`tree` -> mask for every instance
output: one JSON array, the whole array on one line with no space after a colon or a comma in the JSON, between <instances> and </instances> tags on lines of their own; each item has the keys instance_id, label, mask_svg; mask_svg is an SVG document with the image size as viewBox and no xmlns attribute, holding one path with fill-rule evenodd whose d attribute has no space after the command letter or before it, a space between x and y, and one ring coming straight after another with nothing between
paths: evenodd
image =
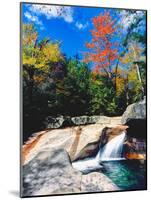
<instances>
[{"instance_id":1,"label":"tree","mask_svg":"<svg viewBox=\"0 0 151 200\"><path fill-rule=\"evenodd\" d=\"M60 49L60 43L51 41L50 39L46 38L39 40L39 35L35 28L32 24L23 24L22 50L22 65L23 71L22 69L23 75L23 104L24 126L23 128L27 135L31 132L39 130L43 127L43 122L45 117L46 117L49 110L48 107L48 93L47 89L50 88L49 93L51 93L51 83L49 75L53 73L54 69L54 65L59 62L62 62L63 58Z\"/></svg>"},{"instance_id":2,"label":"tree","mask_svg":"<svg viewBox=\"0 0 151 200\"><path fill-rule=\"evenodd\" d=\"M120 60L122 63L123 64L128 67L128 74L129 73L130 73L129 71L134 71L133 74L135 78L134 79L136 83L137 84L134 84L133 83L133 88L134 86L137 88L135 88L137 91L139 87L139 94L141 90L141 99L144 95L144 89L141 75L140 70L139 63L140 63L145 59L143 55L144 50L143 46L139 43L135 41L131 42L128 47L127 51L123 57ZM138 100L137 96L136 99ZM139 96L140 98L140 93Z\"/></svg>"},{"instance_id":3,"label":"tree","mask_svg":"<svg viewBox=\"0 0 151 200\"><path fill-rule=\"evenodd\" d=\"M38 32L37 32L32 24L24 24L23 27L22 49L23 54L22 52L23 75L26 87L28 91L29 103L32 104L33 96L33 90L36 85L40 83L45 79L46 79L49 71L51 71L52 65L52 63L57 62L62 59L63 59L60 51L59 44L58 42L52 42L48 39L38 40Z\"/></svg>"},{"instance_id":4,"label":"tree","mask_svg":"<svg viewBox=\"0 0 151 200\"><path fill-rule=\"evenodd\" d=\"M89 97L90 79L90 74L91 72L86 63L80 62L77 58L75 59L69 59L66 68L67 66L67 74L64 80L64 89L63 93L64 99L64 106L65 112L71 115L79 115L88 114L89 107L89 103L90 95Z\"/></svg>"},{"instance_id":5,"label":"tree","mask_svg":"<svg viewBox=\"0 0 151 200\"><path fill-rule=\"evenodd\" d=\"M115 20L113 20L110 14L110 13L105 11L104 13L99 15L99 16L93 18L92 21L94 28L91 32L92 37L92 41L86 44L86 46L90 51L85 54L85 61L87 62L91 62L95 64L95 71L99 72L101 70L105 71L105 72L110 80L112 77L112 67L117 59L118 57L117 45L118 45L117 41L115 38L116 28L116 24Z\"/></svg>"},{"instance_id":6,"label":"tree","mask_svg":"<svg viewBox=\"0 0 151 200\"><path fill-rule=\"evenodd\" d=\"M138 81L139 79L141 89L142 97L145 95L146 91L145 92L146 84L146 29L143 28L146 26L146 15L145 11L132 11L126 10L128 11L124 11L124 15L122 14L124 19L127 21L128 21L128 26L126 31L125 37L123 41L123 48L122 57L127 60L127 64L129 61L131 65L132 63L132 61L135 66L135 69L137 73Z\"/></svg>"}]
</instances>

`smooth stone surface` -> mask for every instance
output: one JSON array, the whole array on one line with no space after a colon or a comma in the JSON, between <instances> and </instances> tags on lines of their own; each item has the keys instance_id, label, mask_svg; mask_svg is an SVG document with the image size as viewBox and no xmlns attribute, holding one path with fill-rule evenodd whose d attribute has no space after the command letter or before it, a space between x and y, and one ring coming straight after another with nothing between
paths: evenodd
<instances>
[{"instance_id":1,"label":"smooth stone surface","mask_svg":"<svg viewBox=\"0 0 151 200\"><path fill-rule=\"evenodd\" d=\"M111 122L111 118L109 117L104 116L100 116L97 122L96 120L97 125L98 124L110 124Z\"/></svg>"},{"instance_id":2,"label":"smooth stone surface","mask_svg":"<svg viewBox=\"0 0 151 200\"><path fill-rule=\"evenodd\" d=\"M70 162L70 159L66 151L62 149L54 150L53 149L50 151L44 150L38 154L35 158L26 165L23 168L23 196L48 195L58 193L73 193L80 192L81 173L73 169Z\"/></svg>"},{"instance_id":3,"label":"smooth stone surface","mask_svg":"<svg viewBox=\"0 0 151 200\"><path fill-rule=\"evenodd\" d=\"M60 194L73 193L95 192L108 191L114 191L119 189L111 180L104 175L100 173L96 172L90 173L86 175L82 175L82 173L72 168L71 162L68 154L65 150L61 149L52 149L50 150L46 149L42 151L26 165L23 168L23 185L22 196L24 197L44 195Z\"/></svg>"},{"instance_id":4,"label":"smooth stone surface","mask_svg":"<svg viewBox=\"0 0 151 200\"><path fill-rule=\"evenodd\" d=\"M129 105L123 115L121 121L122 124L125 124L129 121L127 120L134 119L146 119L146 101L145 99L141 101L133 104Z\"/></svg>"},{"instance_id":5,"label":"smooth stone surface","mask_svg":"<svg viewBox=\"0 0 151 200\"><path fill-rule=\"evenodd\" d=\"M110 179L103 174L97 172L93 172L86 175L83 175L82 178L81 190L86 192L90 192L107 191L117 191L121 189L113 183Z\"/></svg>"},{"instance_id":6,"label":"smooth stone surface","mask_svg":"<svg viewBox=\"0 0 151 200\"><path fill-rule=\"evenodd\" d=\"M34 134L33 138L29 138L31 139L23 146L22 151L23 152L22 156L24 159L23 164L26 164L40 152L44 150L42 149L49 148L47 149L56 148L61 148L65 149L68 153L72 161L79 159L95 156L99 148L102 131L106 126L111 127L116 127L119 123L121 119L121 117L111 117L110 119L110 123L108 124L95 124L80 126L64 128L51 130L44 131ZM118 132L121 131L119 130L121 129L117 128ZM114 137L117 135L113 136Z\"/></svg>"}]
</instances>

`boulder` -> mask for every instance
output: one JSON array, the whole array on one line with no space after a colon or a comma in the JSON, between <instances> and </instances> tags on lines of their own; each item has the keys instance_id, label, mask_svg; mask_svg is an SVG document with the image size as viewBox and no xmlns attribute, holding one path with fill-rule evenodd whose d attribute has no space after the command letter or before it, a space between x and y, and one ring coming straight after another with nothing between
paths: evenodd
<instances>
[{"instance_id":1,"label":"boulder","mask_svg":"<svg viewBox=\"0 0 151 200\"><path fill-rule=\"evenodd\" d=\"M122 124L126 124L129 120L130 119L146 119L146 101L144 97L144 100L141 101L133 104L129 105L123 115L121 120Z\"/></svg>"},{"instance_id":2,"label":"boulder","mask_svg":"<svg viewBox=\"0 0 151 200\"><path fill-rule=\"evenodd\" d=\"M31 196L46 195L64 193L75 193L80 192L81 173L72 168L71 164L70 159L66 151L62 149L53 149L49 150L49 151L46 149L42 151L26 165L23 168L23 189L22 194L24 197L27 196Z\"/></svg>"},{"instance_id":3,"label":"boulder","mask_svg":"<svg viewBox=\"0 0 151 200\"><path fill-rule=\"evenodd\" d=\"M77 117L72 117L71 119L74 125L84 125L90 123L89 120L89 116L81 116Z\"/></svg>"},{"instance_id":4,"label":"boulder","mask_svg":"<svg viewBox=\"0 0 151 200\"><path fill-rule=\"evenodd\" d=\"M108 191L117 191L121 189L111 181L108 177L101 173L95 172L91 172L93 173L90 173L86 175L82 175L81 188L82 191L87 192L91 192Z\"/></svg>"},{"instance_id":5,"label":"boulder","mask_svg":"<svg viewBox=\"0 0 151 200\"><path fill-rule=\"evenodd\" d=\"M110 128L112 127L105 127L102 131L100 139L100 148L102 145L102 147L111 140L115 137L126 131L129 127L126 125L119 125L115 127Z\"/></svg>"},{"instance_id":6,"label":"boulder","mask_svg":"<svg viewBox=\"0 0 151 200\"><path fill-rule=\"evenodd\" d=\"M62 116L54 118L55 117L48 116L45 120L45 124L46 128L60 128L62 125L64 121L64 117Z\"/></svg>"},{"instance_id":7,"label":"boulder","mask_svg":"<svg viewBox=\"0 0 151 200\"><path fill-rule=\"evenodd\" d=\"M102 131L106 126L109 127L114 127L106 130L110 130L109 133L110 136L114 137L122 131L121 126L117 126L122 118L118 117L111 117L109 121L111 122L108 124L104 124L98 123L89 125L81 126L70 127L57 129L52 129L36 133L33 136L33 138L30 138L23 147L22 151L23 153L24 160L23 164L27 163L40 152L44 149L47 148L51 149L52 148L62 148L66 150L69 154L70 157L72 161L84 158L95 156L98 151L99 146L101 141L103 137L101 137L102 133ZM104 144L106 143L105 141Z\"/></svg>"},{"instance_id":8,"label":"boulder","mask_svg":"<svg viewBox=\"0 0 151 200\"><path fill-rule=\"evenodd\" d=\"M111 180L104 175L98 172L94 172L84 175L80 172L76 170L72 167L70 159L68 154L65 150L61 149L45 149L34 157L28 164L24 166L22 171L23 173L22 196L25 197L36 196L57 194L74 193L94 192L109 191L113 191L120 190Z\"/></svg>"},{"instance_id":9,"label":"boulder","mask_svg":"<svg viewBox=\"0 0 151 200\"><path fill-rule=\"evenodd\" d=\"M78 159L78 157L82 158L91 156L97 149L99 145L101 130L105 127L101 125L86 125L88 126L81 127L81 134L79 134L79 127L71 127L59 129L50 130L46 131L43 134L40 138L40 140L38 140L38 136L34 136L35 138L36 139L31 139L23 146L23 150L24 156L25 157L24 164L28 163L32 158L44 149L47 148L51 149L52 148L58 148L58 149L62 148L66 150L69 154L70 157L72 161Z\"/></svg>"},{"instance_id":10,"label":"boulder","mask_svg":"<svg viewBox=\"0 0 151 200\"><path fill-rule=\"evenodd\" d=\"M71 119L74 125L80 125L93 124L97 123L98 124L109 124L111 121L109 117L103 116L95 115L93 116L86 116L72 117Z\"/></svg>"},{"instance_id":11,"label":"boulder","mask_svg":"<svg viewBox=\"0 0 151 200\"><path fill-rule=\"evenodd\" d=\"M55 128L65 127L73 125L85 125L98 123L99 124L109 124L110 122L111 121L109 117L97 115L91 116L87 116L87 115L85 116L79 116L75 117L65 116L61 116L54 118L56 117L49 116L45 119L45 123L44 123L46 128L50 128L57 129Z\"/></svg>"},{"instance_id":12,"label":"boulder","mask_svg":"<svg viewBox=\"0 0 151 200\"><path fill-rule=\"evenodd\" d=\"M142 159L145 160L146 158L146 141L143 139L134 138L129 136L127 136L127 138L124 144L124 157L128 159L140 159L138 160Z\"/></svg>"},{"instance_id":13,"label":"boulder","mask_svg":"<svg viewBox=\"0 0 151 200\"><path fill-rule=\"evenodd\" d=\"M128 126L127 133L127 138L125 142L124 149L125 154L124 156L128 159L146 159L146 139L147 135L146 114L146 99L142 100L142 101L129 105L123 115L121 120L122 124L124 124Z\"/></svg>"},{"instance_id":14,"label":"boulder","mask_svg":"<svg viewBox=\"0 0 151 200\"><path fill-rule=\"evenodd\" d=\"M88 158L96 156L96 154L97 154L99 150L100 140L97 141L91 142L90 142L85 145L73 158L71 156L72 161L80 160L81 159Z\"/></svg>"}]
</instances>

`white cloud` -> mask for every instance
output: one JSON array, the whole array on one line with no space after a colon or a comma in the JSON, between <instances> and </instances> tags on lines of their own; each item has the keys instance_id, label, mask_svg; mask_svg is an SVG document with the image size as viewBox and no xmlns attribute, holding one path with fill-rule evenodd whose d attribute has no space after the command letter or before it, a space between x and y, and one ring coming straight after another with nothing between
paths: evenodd
<instances>
[{"instance_id":1,"label":"white cloud","mask_svg":"<svg viewBox=\"0 0 151 200\"><path fill-rule=\"evenodd\" d=\"M79 30L83 30L88 26L88 22L84 24L81 23L77 21L75 24L75 25Z\"/></svg>"},{"instance_id":2,"label":"white cloud","mask_svg":"<svg viewBox=\"0 0 151 200\"><path fill-rule=\"evenodd\" d=\"M29 20L27 21L34 22L36 24L41 26L42 28L43 26L42 20L41 22L38 17L34 15L33 15L29 12L26 11L24 14L24 16Z\"/></svg>"},{"instance_id":3,"label":"white cloud","mask_svg":"<svg viewBox=\"0 0 151 200\"><path fill-rule=\"evenodd\" d=\"M73 18L73 8L69 6L61 6L43 5L34 4L32 5L28 4L27 9L28 7L28 12L27 10L24 14L26 18L30 21L34 22L38 25L42 25L40 26L43 27L43 25L42 21L39 20L39 18L41 15L45 16L47 20L54 18L58 18L62 19L66 22L68 23L72 23L74 22L75 27L80 30L84 30L89 25L88 22L84 23L79 22L81 21L77 21L75 22Z\"/></svg>"},{"instance_id":4,"label":"white cloud","mask_svg":"<svg viewBox=\"0 0 151 200\"><path fill-rule=\"evenodd\" d=\"M38 15L42 15L46 16L47 19L56 18L63 18L66 22L70 23L73 22L73 11L71 7L67 6L57 6L41 5L31 5L30 7L29 5L29 10L35 14Z\"/></svg>"}]
</instances>

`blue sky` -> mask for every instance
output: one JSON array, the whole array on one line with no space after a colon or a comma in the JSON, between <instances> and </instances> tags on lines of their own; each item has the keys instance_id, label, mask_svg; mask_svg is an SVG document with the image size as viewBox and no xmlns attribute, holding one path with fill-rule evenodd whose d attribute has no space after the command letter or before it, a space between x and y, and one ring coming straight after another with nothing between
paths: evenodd
<instances>
[{"instance_id":1,"label":"blue sky","mask_svg":"<svg viewBox=\"0 0 151 200\"><path fill-rule=\"evenodd\" d=\"M82 52L86 51L85 43L91 40L91 35L90 30L91 30L93 26L92 27L91 19L95 16L99 15L100 13L104 11L105 10L100 8L72 7L64 7L65 11L65 16L56 16L55 9L54 9L56 6L52 6L47 5L46 8L42 6L43 11L40 10L40 5L32 4L25 4L24 2L23 7L23 22L26 23L34 23L39 33L39 37L41 38L48 37L52 39L53 40L58 40L62 42L61 45L62 52L67 54L68 57L73 56L77 54L81 55L81 51ZM61 6L57 6L56 10L58 9L60 11ZM52 7L53 7L54 11L50 11Z\"/></svg>"},{"instance_id":2,"label":"blue sky","mask_svg":"<svg viewBox=\"0 0 151 200\"><path fill-rule=\"evenodd\" d=\"M104 12L104 8L92 8L80 7L58 6L53 5L35 4L29 4L23 3L22 11L23 19L23 23L34 23L39 33L39 38L41 39L45 37L48 37L54 41L56 40L61 41L61 48L62 52L66 54L68 57L77 55L78 53L81 58L82 52L88 51L85 46L85 43L91 40L91 35L90 31L93 27L91 21L93 17L98 15L102 12ZM125 31L133 19L134 18L129 16L129 18L124 18L124 25ZM116 10L112 9L110 13L114 15ZM124 16L124 11L122 15Z\"/></svg>"}]
</instances>

